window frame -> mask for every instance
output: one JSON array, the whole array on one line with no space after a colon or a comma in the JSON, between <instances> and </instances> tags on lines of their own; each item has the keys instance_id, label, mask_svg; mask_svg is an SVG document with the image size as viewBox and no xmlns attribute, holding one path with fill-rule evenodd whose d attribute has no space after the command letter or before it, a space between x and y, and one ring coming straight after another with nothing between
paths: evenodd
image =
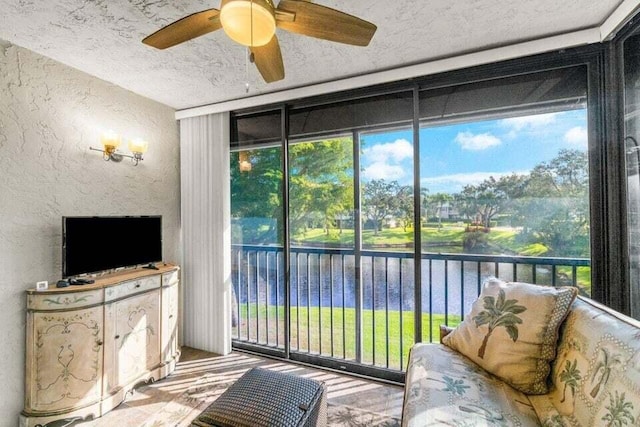
<instances>
[{"instance_id":1,"label":"window frame","mask_svg":"<svg viewBox=\"0 0 640 427\"><path fill-rule=\"evenodd\" d=\"M615 41L552 52L385 84L333 93L231 112L231 128L237 118L272 112L281 112L282 173L285 178L283 185L284 225L284 255L286 272L290 256L288 179L289 175L289 111L304 108L410 91L413 91L414 167L414 190L419 192L419 155L420 143L419 130L423 121L419 116L419 95L423 91L572 67L585 67L587 90L586 97L588 132L590 233L592 298L622 313L630 314L628 258L628 231L626 219L626 196L624 147L619 136L623 127L621 114L622 98L620 90L622 36L628 33L622 33ZM303 356L295 358L302 362L312 362L329 367L344 365L352 372L368 375L372 374L372 367L342 362L337 364L327 360L313 361ZM420 251L414 249L415 263L416 311L420 311L421 267ZM377 376L394 381L402 381L395 373L378 372ZM285 278L285 290L286 306L290 304L289 279ZM416 343L421 340L422 331L419 322L415 326ZM421 248L421 237L418 231L414 236L414 248ZM374 126L369 129L353 129L354 133L373 131ZM291 358L288 343L283 354L285 358ZM359 159L355 157L354 170L360 170ZM419 221L420 209L417 205L414 217ZM301 138L291 135L293 141ZM285 325L287 335L289 318ZM305 135L303 139L307 139L312 135ZM612 92L616 96L606 96ZM356 210L360 208L357 200Z\"/></svg>"}]
</instances>

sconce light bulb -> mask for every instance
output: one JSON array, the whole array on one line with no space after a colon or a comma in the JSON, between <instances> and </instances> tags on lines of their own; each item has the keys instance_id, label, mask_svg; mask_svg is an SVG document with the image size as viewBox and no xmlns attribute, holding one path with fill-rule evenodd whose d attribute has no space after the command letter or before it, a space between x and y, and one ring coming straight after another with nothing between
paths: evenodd
<instances>
[{"instance_id":1,"label":"sconce light bulb","mask_svg":"<svg viewBox=\"0 0 640 427\"><path fill-rule=\"evenodd\" d=\"M144 140L141 138L136 138L131 140L130 139L128 146L130 151L135 154L138 153L141 155L145 153L147 151L148 147L148 141Z\"/></svg>"},{"instance_id":2,"label":"sconce light bulb","mask_svg":"<svg viewBox=\"0 0 640 427\"><path fill-rule=\"evenodd\" d=\"M103 132L100 139L105 151L109 152L109 153L113 152L118 148L121 143L121 138L118 134L111 130L107 131L108 132Z\"/></svg>"}]
</instances>

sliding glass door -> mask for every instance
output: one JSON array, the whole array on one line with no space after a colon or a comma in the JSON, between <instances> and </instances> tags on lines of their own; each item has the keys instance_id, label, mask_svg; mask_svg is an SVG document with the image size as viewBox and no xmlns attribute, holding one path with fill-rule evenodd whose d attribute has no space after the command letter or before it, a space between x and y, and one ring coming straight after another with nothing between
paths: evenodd
<instances>
[{"instance_id":1,"label":"sliding glass door","mask_svg":"<svg viewBox=\"0 0 640 427\"><path fill-rule=\"evenodd\" d=\"M355 239L353 227L354 208L353 140L350 134L328 136L321 139L293 140L289 141L289 228L291 249L290 260L291 324L290 347L293 352L355 360L355 304L356 287L354 251Z\"/></svg>"},{"instance_id":2,"label":"sliding glass door","mask_svg":"<svg viewBox=\"0 0 640 427\"><path fill-rule=\"evenodd\" d=\"M232 317L232 335L235 340L274 349L279 353L284 351L286 339L285 328L286 315L285 303L284 222L283 194L282 153L279 112L253 116L236 122L234 141L230 158L231 184L231 204L232 278L234 297Z\"/></svg>"}]
</instances>

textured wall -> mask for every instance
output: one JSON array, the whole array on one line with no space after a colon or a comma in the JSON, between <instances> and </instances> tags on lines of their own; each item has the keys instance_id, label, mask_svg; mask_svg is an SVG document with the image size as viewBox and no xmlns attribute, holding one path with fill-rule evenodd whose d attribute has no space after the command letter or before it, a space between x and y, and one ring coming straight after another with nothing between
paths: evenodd
<instances>
[{"instance_id":1,"label":"textured wall","mask_svg":"<svg viewBox=\"0 0 640 427\"><path fill-rule=\"evenodd\" d=\"M179 157L178 126L172 109L95 78L22 48L0 41L0 326L0 371L3 377L0 392L0 426L15 426L23 403L25 319L25 290L40 280L56 281L61 275L61 217L73 215L126 215L159 214L163 216L163 248L165 261L179 262ZM150 147L144 161L136 168L126 159L121 163L104 162L98 152L89 151L89 145L97 146L101 128L111 129L124 134L149 138Z\"/></svg>"}]
</instances>

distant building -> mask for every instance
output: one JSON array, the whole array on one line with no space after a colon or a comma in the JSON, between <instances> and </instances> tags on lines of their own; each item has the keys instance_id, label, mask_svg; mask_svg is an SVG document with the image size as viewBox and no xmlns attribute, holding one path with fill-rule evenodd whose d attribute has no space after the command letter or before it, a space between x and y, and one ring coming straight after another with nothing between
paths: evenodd
<instances>
[{"instance_id":1,"label":"distant building","mask_svg":"<svg viewBox=\"0 0 640 427\"><path fill-rule=\"evenodd\" d=\"M455 206L448 202L445 202L440 208L439 217L442 219L453 219L455 220L460 219L460 214L458 210Z\"/></svg>"}]
</instances>

